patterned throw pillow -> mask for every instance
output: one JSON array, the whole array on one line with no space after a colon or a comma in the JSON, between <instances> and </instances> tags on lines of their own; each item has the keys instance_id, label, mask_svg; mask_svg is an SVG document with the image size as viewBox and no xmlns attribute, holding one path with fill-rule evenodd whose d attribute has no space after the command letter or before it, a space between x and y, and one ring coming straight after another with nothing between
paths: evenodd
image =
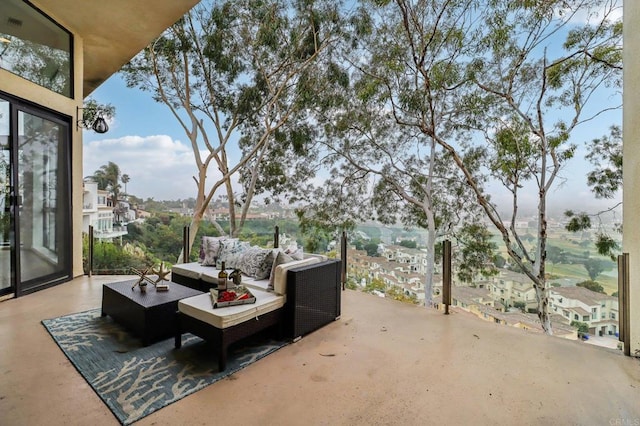
<instances>
[{"instance_id":1,"label":"patterned throw pillow","mask_svg":"<svg viewBox=\"0 0 640 426\"><path fill-rule=\"evenodd\" d=\"M303 251L303 247L298 247L297 243L295 242L294 242L285 249L285 253L292 257L295 260L302 260L304 257Z\"/></svg>"},{"instance_id":2,"label":"patterned throw pillow","mask_svg":"<svg viewBox=\"0 0 640 426\"><path fill-rule=\"evenodd\" d=\"M221 245L222 241L230 240L230 238L225 236L219 237L211 237L206 236L202 237L200 261L201 265L206 266L216 266L216 258L220 257Z\"/></svg>"},{"instance_id":3,"label":"patterned throw pillow","mask_svg":"<svg viewBox=\"0 0 640 426\"><path fill-rule=\"evenodd\" d=\"M292 257L282 251L277 251L277 255L275 257L270 274L267 290L272 291L274 290L275 272L276 268L278 265L294 261Z\"/></svg>"},{"instance_id":4,"label":"patterned throw pillow","mask_svg":"<svg viewBox=\"0 0 640 426\"><path fill-rule=\"evenodd\" d=\"M219 256L219 260L225 262L225 267L228 269L242 269L241 262L241 257L243 252L247 250L250 246L248 242L239 241L238 239L227 239L221 242L221 248Z\"/></svg>"},{"instance_id":5,"label":"patterned throw pillow","mask_svg":"<svg viewBox=\"0 0 640 426\"><path fill-rule=\"evenodd\" d=\"M257 247L251 247L243 252L241 257L239 269L246 275L258 279L264 279L269 278L274 260L274 251L271 249L264 249Z\"/></svg>"}]
</instances>

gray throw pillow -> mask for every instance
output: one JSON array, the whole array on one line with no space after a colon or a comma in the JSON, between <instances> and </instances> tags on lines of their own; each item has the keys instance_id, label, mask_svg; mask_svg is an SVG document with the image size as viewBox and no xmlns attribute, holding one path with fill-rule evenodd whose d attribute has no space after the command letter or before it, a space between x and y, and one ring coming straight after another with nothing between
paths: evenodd
<instances>
[{"instance_id":1,"label":"gray throw pillow","mask_svg":"<svg viewBox=\"0 0 640 426\"><path fill-rule=\"evenodd\" d=\"M258 279L265 279L269 277L274 260L274 253L272 249L264 249L257 247L251 247L243 252L240 261L240 266L236 266L246 275Z\"/></svg>"}]
</instances>

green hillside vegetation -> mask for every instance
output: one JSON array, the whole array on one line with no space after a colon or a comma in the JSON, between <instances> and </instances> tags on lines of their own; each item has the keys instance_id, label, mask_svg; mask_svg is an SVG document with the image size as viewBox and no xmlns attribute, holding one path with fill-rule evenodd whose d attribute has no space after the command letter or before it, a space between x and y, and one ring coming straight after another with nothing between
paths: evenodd
<instances>
[{"instance_id":1,"label":"green hillside vegetation","mask_svg":"<svg viewBox=\"0 0 640 426\"><path fill-rule=\"evenodd\" d=\"M129 233L123 237L122 241L106 242L94 241L94 259L93 266L94 272L101 274L119 274L128 273L130 267L141 269L164 262L169 266L175 263L182 250L183 242L183 229L190 224L190 218L175 213L155 212L153 217L146 219L144 223L130 223L127 228ZM241 239L255 245L267 247L273 244L275 225L279 226L280 234L297 235L301 234L296 220L253 220L247 222L240 236ZM219 232L212 224L203 221L198 232L188 261L197 261L199 254L201 236L218 236ZM301 235L301 243L308 239L312 239L318 244L323 244L326 250L329 236L313 236ZM83 255L85 271L88 271L88 239L85 234ZM228 222L220 222L221 227L228 232Z\"/></svg>"},{"instance_id":2,"label":"green hillside vegetation","mask_svg":"<svg viewBox=\"0 0 640 426\"><path fill-rule=\"evenodd\" d=\"M583 263L588 259L597 259L607 264L604 270L594 280L602 285L606 293L610 295L617 291L617 265L607 257L599 255L592 237L589 233L572 233L562 229L550 229L547 247L547 262L546 269L549 283L559 282L563 278L573 279L577 282L586 281L591 279ZM558 249L564 252L565 261L554 263L550 251ZM502 256L507 257L502 239L497 234L493 241L498 245ZM534 240L525 237L523 239L528 246L533 246ZM535 229L530 229L521 233L526 236L534 234Z\"/></svg>"},{"instance_id":3,"label":"green hillside vegetation","mask_svg":"<svg viewBox=\"0 0 640 426\"><path fill-rule=\"evenodd\" d=\"M380 226L372 225L357 225L357 230L364 232L372 239L376 239L378 240L380 239L382 234L380 228Z\"/></svg>"}]
</instances>

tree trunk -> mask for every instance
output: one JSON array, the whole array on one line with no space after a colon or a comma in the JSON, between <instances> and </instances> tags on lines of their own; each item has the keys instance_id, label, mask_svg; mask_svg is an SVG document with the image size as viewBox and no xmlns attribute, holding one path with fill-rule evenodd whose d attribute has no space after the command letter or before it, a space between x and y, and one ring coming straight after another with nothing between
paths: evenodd
<instances>
[{"instance_id":1,"label":"tree trunk","mask_svg":"<svg viewBox=\"0 0 640 426\"><path fill-rule=\"evenodd\" d=\"M435 267L435 245L436 239L435 220L434 215L432 210L426 208L425 212L427 216L428 225L427 248L427 263L426 268L425 291L425 306L430 307L432 304L433 278Z\"/></svg>"},{"instance_id":2,"label":"tree trunk","mask_svg":"<svg viewBox=\"0 0 640 426\"><path fill-rule=\"evenodd\" d=\"M550 318L549 307L548 285L546 279L546 252L547 232L546 209L546 192L543 188L539 193L538 220L538 235L537 254L534 266L535 273L538 277L539 282L534 284L536 288L536 293L538 300L538 315L542 327L546 334L553 335L553 332Z\"/></svg>"},{"instance_id":3,"label":"tree trunk","mask_svg":"<svg viewBox=\"0 0 640 426\"><path fill-rule=\"evenodd\" d=\"M432 306L432 300L433 278L435 267L435 254L436 232L436 226L435 217L433 209L433 183L436 155L436 146L434 138L429 138L430 142L430 154L428 174L428 178L424 188L425 192L423 208L427 218L428 235L427 248L427 276L425 282L425 306Z\"/></svg>"},{"instance_id":4,"label":"tree trunk","mask_svg":"<svg viewBox=\"0 0 640 426\"><path fill-rule=\"evenodd\" d=\"M542 327L546 334L553 335L551 320L548 308L549 308L549 304L548 289L540 287L539 285L535 285L536 296L538 300L538 316Z\"/></svg>"}]
</instances>

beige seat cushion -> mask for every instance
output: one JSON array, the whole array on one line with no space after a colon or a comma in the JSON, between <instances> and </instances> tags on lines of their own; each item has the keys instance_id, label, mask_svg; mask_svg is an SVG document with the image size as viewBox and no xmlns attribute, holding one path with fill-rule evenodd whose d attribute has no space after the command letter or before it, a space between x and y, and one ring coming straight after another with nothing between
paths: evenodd
<instances>
[{"instance_id":1,"label":"beige seat cushion","mask_svg":"<svg viewBox=\"0 0 640 426\"><path fill-rule=\"evenodd\" d=\"M212 306L211 294L207 293L183 299L178 302L178 310L184 314L209 324L217 328L222 329L242 323L249 320L258 319L262 315L283 307L285 302L284 296L256 289L250 289L256 298L255 304L247 304L224 307L214 309Z\"/></svg>"},{"instance_id":2,"label":"beige seat cushion","mask_svg":"<svg viewBox=\"0 0 640 426\"><path fill-rule=\"evenodd\" d=\"M287 283L286 282L287 277L287 273L290 269L313 264L319 263L323 260L319 257L309 257L304 259L281 264L276 266L274 273L275 273L274 284L274 289L275 293L283 295L286 294Z\"/></svg>"},{"instance_id":3,"label":"beige seat cushion","mask_svg":"<svg viewBox=\"0 0 640 426\"><path fill-rule=\"evenodd\" d=\"M190 262L192 263L177 264L172 267L172 271L180 275L194 279L200 279L213 287L217 286L219 270L212 266L203 266L196 262ZM253 289L266 290L269 283L268 279L257 280L253 278L242 275L242 284ZM227 272L232 272L228 270Z\"/></svg>"},{"instance_id":4,"label":"beige seat cushion","mask_svg":"<svg viewBox=\"0 0 640 426\"><path fill-rule=\"evenodd\" d=\"M203 274L210 273L213 271L217 272L215 266L204 266L197 262L192 262L190 263L176 264L172 266L172 273L176 273L183 276L194 279L201 279Z\"/></svg>"}]
</instances>

